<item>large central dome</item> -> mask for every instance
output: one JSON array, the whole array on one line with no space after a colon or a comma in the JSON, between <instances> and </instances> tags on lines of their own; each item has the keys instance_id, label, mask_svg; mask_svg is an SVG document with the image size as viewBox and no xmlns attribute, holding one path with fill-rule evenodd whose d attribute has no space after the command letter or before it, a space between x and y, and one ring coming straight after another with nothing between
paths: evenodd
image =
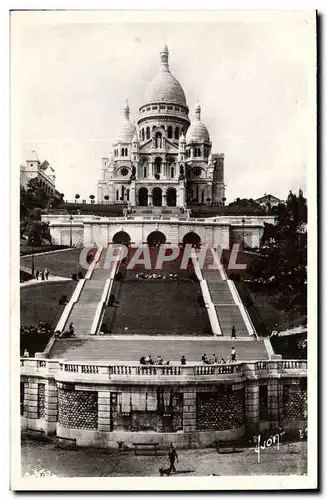
<instances>
[{"instance_id":1,"label":"large central dome","mask_svg":"<svg viewBox=\"0 0 327 500\"><path fill-rule=\"evenodd\" d=\"M161 66L159 72L149 85L145 95L146 102L148 103L161 101L170 102L187 106L184 92L180 84L174 76L170 73L168 62L168 56L169 54L167 46L164 47L161 53Z\"/></svg>"}]
</instances>

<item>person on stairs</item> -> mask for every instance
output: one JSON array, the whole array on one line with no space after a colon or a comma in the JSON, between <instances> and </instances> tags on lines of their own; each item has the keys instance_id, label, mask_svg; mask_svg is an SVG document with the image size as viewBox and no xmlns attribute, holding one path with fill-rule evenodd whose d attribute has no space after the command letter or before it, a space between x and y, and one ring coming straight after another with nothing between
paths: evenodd
<instances>
[{"instance_id":1,"label":"person on stairs","mask_svg":"<svg viewBox=\"0 0 327 500\"><path fill-rule=\"evenodd\" d=\"M236 330L234 325L233 324L231 338L237 339L236 338Z\"/></svg>"}]
</instances>

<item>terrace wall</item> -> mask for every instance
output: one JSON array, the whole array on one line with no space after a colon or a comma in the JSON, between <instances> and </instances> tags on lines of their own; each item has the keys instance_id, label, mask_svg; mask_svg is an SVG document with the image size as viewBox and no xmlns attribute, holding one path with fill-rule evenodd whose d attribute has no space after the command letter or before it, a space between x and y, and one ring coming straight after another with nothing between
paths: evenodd
<instances>
[{"instance_id":1,"label":"terrace wall","mask_svg":"<svg viewBox=\"0 0 327 500\"><path fill-rule=\"evenodd\" d=\"M76 439L77 445L86 446L117 447L117 442L122 441L130 448L134 442L158 442L162 448L173 442L180 448L195 448L212 446L218 440L233 440L266 430L273 431L279 427L296 430L306 427L307 412L306 361L274 361L237 363L226 365L150 366L130 365L113 365L78 363L50 360L21 359L21 415L22 428L37 429L69 439Z\"/></svg>"},{"instance_id":2,"label":"terrace wall","mask_svg":"<svg viewBox=\"0 0 327 500\"><path fill-rule=\"evenodd\" d=\"M74 245L90 245L94 243L105 244L112 241L115 234L120 231L126 231L134 244L140 245L147 241L149 234L154 231L160 231L166 236L166 240L173 245L177 245L183 242L183 237L188 233L193 231L200 236L202 245L220 247L224 249L229 249L233 243L240 243L244 233L246 247L258 247L263 231L265 222L273 223L273 218L269 216L256 216L236 217L224 216L206 219L199 219L181 220L174 218L167 220L156 217L121 217L113 218L90 216L74 216L72 222L66 215L42 215L42 221L50 223L50 231L53 244L62 245L69 245L70 233L72 233L72 240Z\"/></svg>"}]
</instances>

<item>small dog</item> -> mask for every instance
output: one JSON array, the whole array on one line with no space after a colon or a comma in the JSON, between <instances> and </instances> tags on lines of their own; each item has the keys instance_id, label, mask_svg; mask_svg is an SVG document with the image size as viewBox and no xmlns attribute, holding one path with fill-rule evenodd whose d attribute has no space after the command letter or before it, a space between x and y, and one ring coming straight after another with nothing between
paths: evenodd
<instances>
[{"instance_id":1,"label":"small dog","mask_svg":"<svg viewBox=\"0 0 327 500\"><path fill-rule=\"evenodd\" d=\"M169 468L165 469L163 468L159 468L159 470L160 476L164 476L165 475L169 476L171 473L171 469Z\"/></svg>"}]
</instances>

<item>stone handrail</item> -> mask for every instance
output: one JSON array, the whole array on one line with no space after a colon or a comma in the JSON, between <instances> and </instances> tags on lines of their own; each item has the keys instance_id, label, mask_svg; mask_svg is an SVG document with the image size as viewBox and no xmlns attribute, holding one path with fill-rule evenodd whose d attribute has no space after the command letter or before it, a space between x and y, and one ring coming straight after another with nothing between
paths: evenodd
<instances>
[{"instance_id":1,"label":"stone handrail","mask_svg":"<svg viewBox=\"0 0 327 500\"><path fill-rule=\"evenodd\" d=\"M95 383L98 378L101 382L112 379L117 380L126 380L144 377L148 380L169 380L170 378L182 380L200 380L205 377L210 377L211 380L235 377L265 377L269 373L278 373L288 375L289 371L305 372L307 368L307 360L259 361L250 361L225 364L188 364L183 366L178 364L166 365L142 365L133 363L115 364L100 362L55 360L31 358L20 358L21 375L39 375L45 377L49 376L63 380L78 382L80 378L86 377Z\"/></svg>"}]
</instances>

